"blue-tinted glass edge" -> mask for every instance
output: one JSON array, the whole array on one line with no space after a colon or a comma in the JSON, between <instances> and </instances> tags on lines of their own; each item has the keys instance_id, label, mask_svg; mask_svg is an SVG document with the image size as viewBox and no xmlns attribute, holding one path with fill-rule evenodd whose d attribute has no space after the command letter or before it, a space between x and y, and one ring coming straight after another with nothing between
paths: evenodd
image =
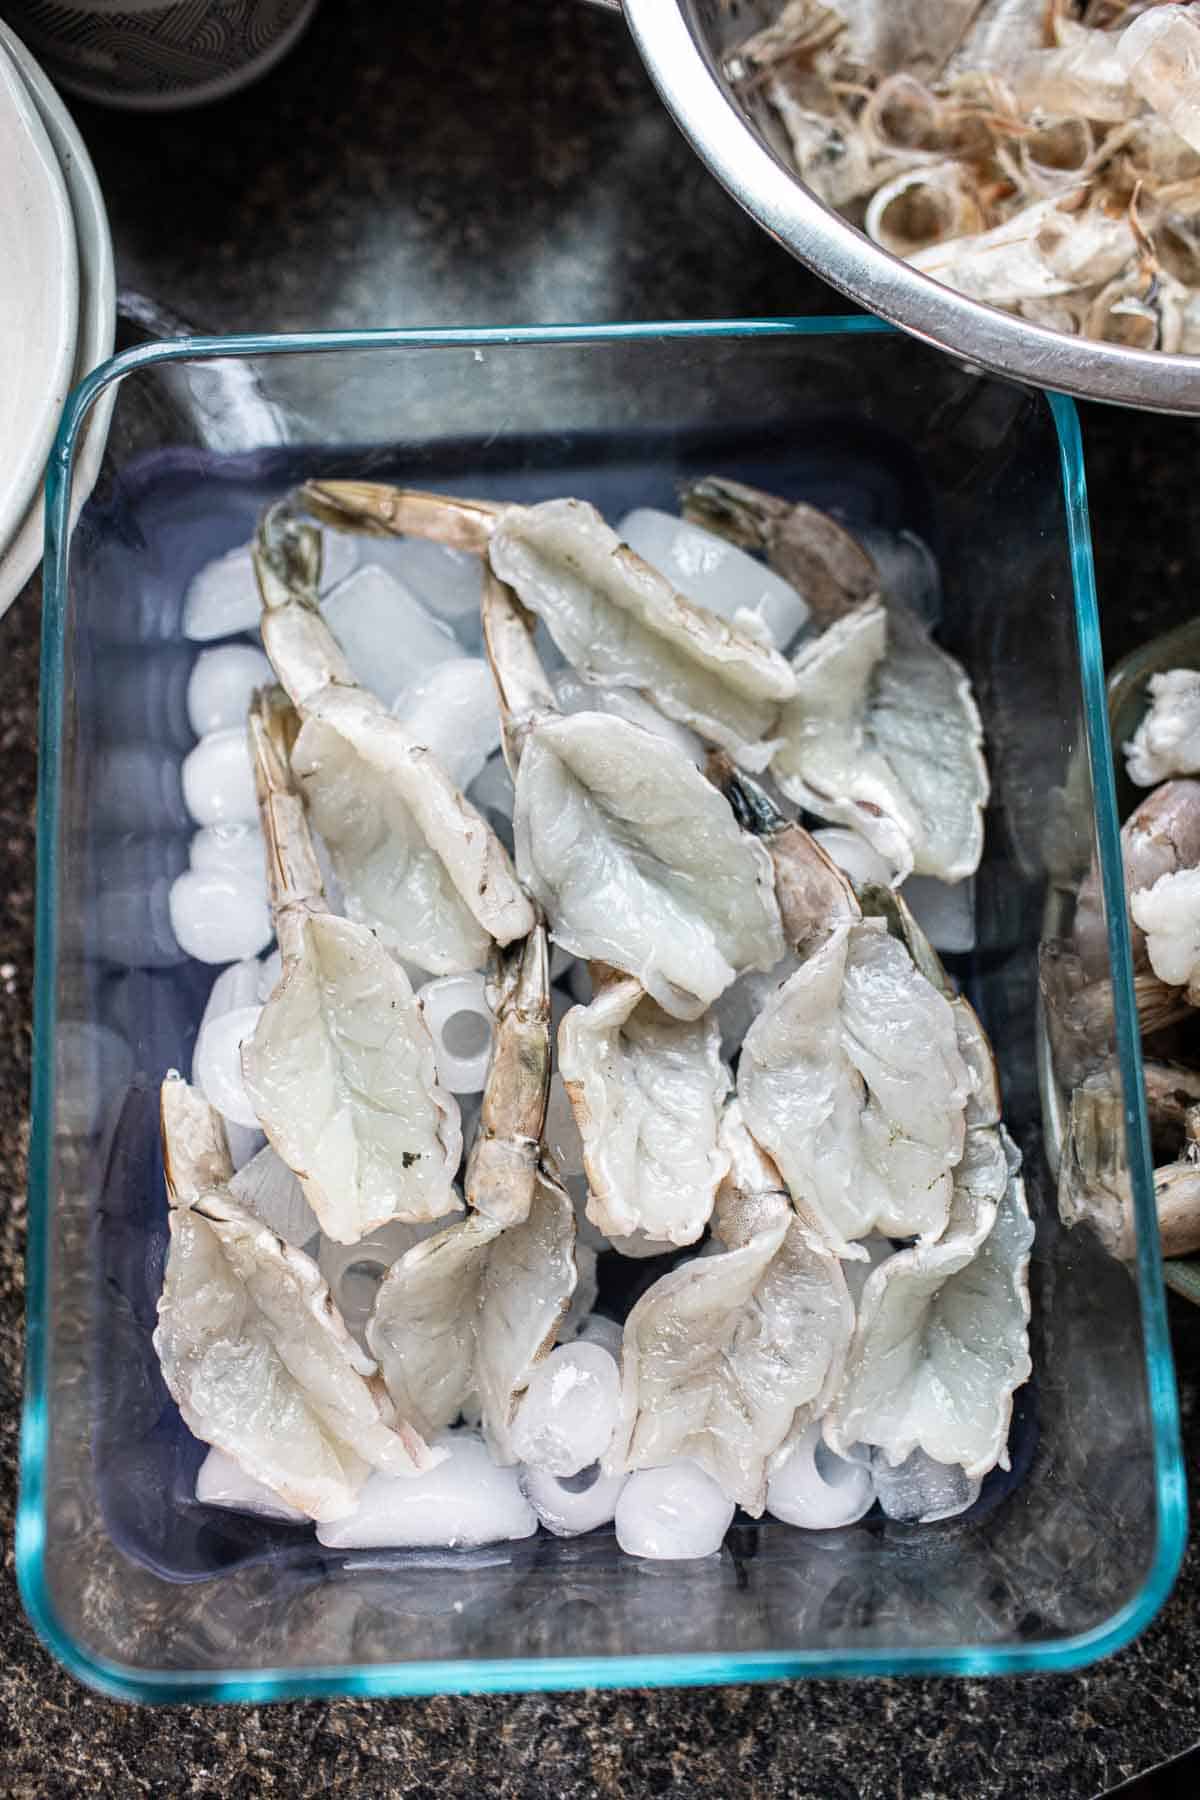
<instances>
[{"instance_id":1,"label":"blue-tinted glass edge","mask_svg":"<svg viewBox=\"0 0 1200 1800\"><path fill-rule=\"evenodd\" d=\"M1077 406L1069 396L1051 392L1046 396L1056 425L1071 564L1095 822L1108 937L1117 1045L1123 1096L1127 1158L1134 1209L1137 1278L1153 1432L1158 1532L1155 1557L1138 1599L1139 1619L1129 1636L1136 1635L1163 1605L1172 1588L1186 1547L1187 1504L1178 1397L1170 1337L1154 1189L1153 1170L1126 898L1103 650L1090 525L1082 433Z\"/></svg>"}]
</instances>

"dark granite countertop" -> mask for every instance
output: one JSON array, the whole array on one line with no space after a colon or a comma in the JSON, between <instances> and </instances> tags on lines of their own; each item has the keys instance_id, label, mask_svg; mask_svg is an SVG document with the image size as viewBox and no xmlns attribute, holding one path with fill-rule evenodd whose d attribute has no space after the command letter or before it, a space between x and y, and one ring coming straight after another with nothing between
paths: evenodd
<instances>
[{"instance_id":1,"label":"dark granite countertop","mask_svg":"<svg viewBox=\"0 0 1200 1800\"><path fill-rule=\"evenodd\" d=\"M108 195L122 280L211 329L624 319L845 310L744 218L702 170L657 104L618 19L564 0L326 1L309 36L270 77L243 95L202 112L158 119L76 109ZM1191 1747L1200 1736L1200 1556L1194 1546L1171 1602L1137 1645L1079 1676L1000 1681L820 1682L710 1690L292 1705L263 1709L133 1709L83 1692L35 1642L16 1600L11 1547L23 1316L22 1253L30 1034L38 594L31 589L0 626L0 1509L6 1557L0 1584L0 1795L306 1795L340 1790L411 1797L651 1795L909 1797L1092 1796ZM1200 519L1193 502L1198 426L1088 409L1084 419L1109 655L1119 655L1193 606ZM1200 1445L1200 1312L1171 1300L1191 1466Z\"/></svg>"}]
</instances>

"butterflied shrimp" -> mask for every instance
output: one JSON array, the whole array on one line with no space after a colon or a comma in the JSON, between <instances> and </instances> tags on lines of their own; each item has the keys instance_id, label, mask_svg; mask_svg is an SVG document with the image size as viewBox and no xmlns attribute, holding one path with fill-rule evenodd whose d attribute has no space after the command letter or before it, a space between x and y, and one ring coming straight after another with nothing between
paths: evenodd
<instances>
[{"instance_id":1,"label":"butterflied shrimp","mask_svg":"<svg viewBox=\"0 0 1200 1800\"><path fill-rule=\"evenodd\" d=\"M438 1084L433 1046L407 976L365 925L329 913L301 802L292 787L280 745L280 709L262 696L250 719L274 919L282 960L282 974L242 1052L243 1075L250 1101L274 1147L297 1176L324 1232L341 1243L352 1243L392 1219L422 1223L460 1208L452 1182L462 1149L458 1103Z\"/></svg>"},{"instance_id":2,"label":"butterflied shrimp","mask_svg":"<svg viewBox=\"0 0 1200 1800\"><path fill-rule=\"evenodd\" d=\"M161 1104L163 1153L170 1206L170 1243L154 1338L164 1379L189 1429L290 1505L320 1522L349 1514L372 1467L397 1476L415 1476L445 1458L398 1416L377 1375L376 1365L351 1338L316 1264L236 1203L228 1187L234 1171L221 1119L198 1092L176 1076L163 1082Z\"/></svg>"},{"instance_id":3,"label":"butterflied shrimp","mask_svg":"<svg viewBox=\"0 0 1200 1800\"><path fill-rule=\"evenodd\" d=\"M493 939L504 944L526 936L535 919L503 846L478 811L464 798L438 761L376 698L357 684L319 609L320 536L283 504L265 514L256 540L255 563L263 600L263 647L304 722L292 750L292 766L314 824L329 848L350 916L374 928L390 950L438 975L481 967Z\"/></svg>"}]
</instances>

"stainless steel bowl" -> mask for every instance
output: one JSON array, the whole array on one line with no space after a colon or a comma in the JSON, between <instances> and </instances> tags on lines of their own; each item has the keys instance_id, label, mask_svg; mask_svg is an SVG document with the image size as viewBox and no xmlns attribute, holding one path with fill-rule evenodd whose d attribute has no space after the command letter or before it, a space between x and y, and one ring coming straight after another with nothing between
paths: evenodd
<instances>
[{"instance_id":1,"label":"stainless steel bowl","mask_svg":"<svg viewBox=\"0 0 1200 1800\"><path fill-rule=\"evenodd\" d=\"M689 141L733 196L784 246L827 281L876 314L936 346L1001 375L1081 397L1163 412L1200 413L1200 357L1164 354L1078 339L1032 324L949 289L879 247L810 192L790 168L782 140L772 141L771 125L735 93L721 70L725 54L779 9L772 0L594 0L623 12L651 79Z\"/></svg>"}]
</instances>

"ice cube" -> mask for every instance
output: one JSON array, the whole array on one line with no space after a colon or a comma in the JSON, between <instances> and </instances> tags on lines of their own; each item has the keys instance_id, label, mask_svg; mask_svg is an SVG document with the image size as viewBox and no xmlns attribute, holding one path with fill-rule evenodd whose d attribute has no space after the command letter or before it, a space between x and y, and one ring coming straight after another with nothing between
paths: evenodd
<instances>
[{"instance_id":1,"label":"ice cube","mask_svg":"<svg viewBox=\"0 0 1200 1800\"><path fill-rule=\"evenodd\" d=\"M303 1247L320 1229L298 1180L272 1146L268 1145L258 1151L235 1175L229 1186L235 1198L280 1237L292 1246Z\"/></svg>"},{"instance_id":2,"label":"ice cube","mask_svg":"<svg viewBox=\"0 0 1200 1800\"><path fill-rule=\"evenodd\" d=\"M179 757L162 748L144 743L102 747L92 761L90 786L95 799L95 822L109 833L151 834L185 830L189 821Z\"/></svg>"},{"instance_id":3,"label":"ice cube","mask_svg":"<svg viewBox=\"0 0 1200 1800\"><path fill-rule=\"evenodd\" d=\"M715 1481L691 1459L683 1459L662 1467L631 1473L616 1503L615 1518L617 1542L626 1554L659 1560L684 1560L708 1556L718 1552L735 1510Z\"/></svg>"},{"instance_id":4,"label":"ice cube","mask_svg":"<svg viewBox=\"0 0 1200 1800\"><path fill-rule=\"evenodd\" d=\"M200 827L192 836L189 848L190 867L198 871L219 870L238 873L265 882L265 845L262 833L257 823L240 822Z\"/></svg>"},{"instance_id":5,"label":"ice cube","mask_svg":"<svg viewBox=\"0 0 1200 1800\"><path fill-rule=\"evenodd\" d=\"M393 1220L369 1233L355 1244L341 1244L322 1235L317 1254L319 1268L350 1331L360 1341L380 1283L392 1264L416 1244L455 1223L451 1216L415 1224Z\"/></svg>"},{"instance_id":6,"label":"ice cube","mask_svg":"<svg viewBox=\"0 0 1200 1800\"><path fill-rule=\"evenodd\" d=\"M253 766L245 726L237 726L209 733L202 738L184 760L182 770L183 797L191 818L200 826L234 823L255 823L258 817Z\"/></svg>"},{"instance_id":7,"label":"ice cube","mask_svg":"<svg viewBox=\"0 0 1200 1800\"><path fill-rule=\"evenodd\" d=\"M628 1478L624 1475L605 1476L596 1463L572 1476L560 1477L532 1466L522 1466L519 1473L520 1487L544 1527L555 1535L563 1537L578 1536L610 1522L614 1517L618 1500Z\"/></svg>"},{"instance_id":8,"label":"ice cube","mask_svg":"<svg viewBox=\"0 0 1200 1800\"><path fill-rule=\"evenodd\" d=\"M234 1171L239 1172L250 1164L254 1158L266 1145L266 1135L259 1129L243 1126L225 1118L224 1125Z\"/></svg>"},{"instance_id":9,"label":"ice cube","mask_svg":"<svg viewBox=\"0 0 1200 1800\"><path fill-rule=\"evenodd\" d=\"M324 597L343 581L357 567L360 557L360 540L353 534L328 531L322 533L319 591Z\"/></svg>"},{"instance_id":10,"label":"ice cube","mask_svg":"<svg viewBox=\"0 0 1200 1800\"><path fill-rule=\"evenodd\" d=\"M973 876L957 883L947 883L930 877L910 876L900 890L917 921L936 951L950 953L961 953L973 949L976 941L974 915L975 884Z\"/></svg>"},{"instance_id":11,"label":"ice cube","mask_svg":"<svg viewBox=\"0 0 1200 1800\"><path fill-rule=\"evenodd\" d=\"M897 1467L890 1466L884 1453L875 1447L871 1456L871 1474L876 1495L885 1514L895 1521L924 1524L956 1516L971 1507L979 1497L981 1480L968 1478L961 1465L937 1462L918 1447Z\"/></svg>"},{"instance_id":12,"label":"ice cube","mask_svg":"<svg viewBox=\"0 0 1200 1800\"><path fill-rule=\"evenodd\" d=\"M195 641L210 641L258 628L261 605L249 544L232 549L208 564L193 577L186 590L183 613L183 634Z\"/></svg>"},{"instance_id":13,"label":"ice cube","mask_svg":"<svg viewBox=\"0 0 1200 1800\"><path fill-rule=\"evenodd\" d=\"M153 836L103 844L97 850L94 898L88 921L88 946L99 959L130 967L161 968L180 963L185 957L170 920L170 895L173 882L186 867L186 843L179 837Z\"/></svg>"},{"instance_id":14,"label":"ice cube","mask_svg":"<svg viewBox=\"0 0 1200 1800\"><path fill-rule=\"evenodd\" d=\"M170 887L169 910L171 927L183 953L205 963L225 963L261 954L272 941L273 931L263 881L220 870L185 870Z\"/></svg>"},{"instance_id":15,"label":"ice cube","mask_svg":"<svg viewBox=\"0 0 1200 1800\"><path fill-rule=\"evenodd\" d=\"M402 692L393 709L407 731L434 754L456 785L465 789L479 776L500 743L501 733L495 684L487 663L480 659L458 657L440 663Z\"/></svg>"},{"instance_id":16,"label":"ice cube","mask_svg":"<svg viewBox=\"0 0 1200 1800\"><path fill-rule=\"evenodd\" d=\"M196 1041L192 1069L193 1083L224 1118L248 1128L259 1129L259 1121L245 1087L242 1074L241 1045L253 1034L263 1007L256 1003L222 1013L202 1026Z\"/></svg>"},{"instance_id":17,"label":"ice cube","mask_svg":"<svg viewBox=\"0 0 1200 1800\"><path fill-rule=\"evenodd\" d=\"M298 1523L311 1523L307 1515L290 1505L268 1487L243 1471L235 1461L220 1450L210 1449L197 1474L195 1494L197 1502L265 1518Z\"/></svg>"},{"instance_id":18,"label":"ice cube","mask_svg":"<svg viewBox=\"0 0 1200 1800\"><path fill-rule=\"evenodd\" d=\"M395 1477L373 1473L365 1484L353 1513L345 1518L318 1526L318 1539L327 1547L340 1549L378 1547L465 1547L529 1537L537 1531L537 1514L520 1490L517 1468L496 1468L479 1434L467 1429L440 1434L435 1445L448 1453L436 1467L416 1477Z\"/></svg>"},{"instance_id":19,"label":"ice cube","mask_svg":"<svg viewBox=\"0 0 1200 1800\"><path fill-rule=\"evenodd\" d=\"M582 1140L562 1076L556 1071L551 1080L542 1142L553 1157L561 1176L566 1179L581 1175L584 1169Z\"/></svg>"},{"instance_id":20,"label":"ice cube","mask_svg":"<svg viewBox=\"0 0 1200 1800\"><path fill-rule=\"evenodd\" d=\"M462 648L446 624L432 616L404 584L373 562L362 565L330 591L322 603L322 611L358 680L390 708L407 688L427 676L438 663L462 657Z\"/></svg>"},{"instance_id":21,"label":"ice cube","mask_svg":"<svg viewBox=\"0 0 1200 1800\"><path fill-rule=\"evenodd\" d=\"M249 543L234 548L205 566L190 582L184 599L183 634L194 641L210 641L258 629L261 604ZM359 552L354 538L328 531L322 538L321 592L325 592L344 579L354 567Z\"/></svg>"},{"instance_id":22,"label":"ice cube","mask_svg":"<svg viewBox=\"0 0 1200 1800\"><path fill-rule=\"evenodd\" d=\"M481 1092L486 1080L493 1041L494 1020L487 1002L483 975L469 972L425 981L416 994L432 1038L439 1080L452 1093Z\"/></svg>"},{"instance_id":23,"label":"ice cube","mask_svg":"<svg viewBox=\"0 0 1200 1800\"><path fill-rule=\"evenodd\" d=\"M193 1081L223 1116L234 1168L240 1170L251 1161L266 1141L251 1108L241 1079L240 1058L220 1039L219 1022L231 1015L248 1010L256 1015L261 1010L257 995L259 963L251 958L233 964L218 975L212 986L198 1030L192 1065ZM210 1093L206 1085L206 1065L215 1065L208 1069L207 1079L221 1092L223 1083L230 1084L239 1116L226 1110L215 1093Z\"/></svg>"},{"instance_id":24,"label":"ice cube","mask_svg":"<svg viewBox=\"0 0 1200 1800\"><path fill-rule=\"evenodd\" d=\"M823 1443L819 1421L793 1432L772 1460L766 1502L768 1513L786 1523L814 1530L834 1529L852 1524L864 1516L874 1503L875 1494L870 1468L834 1455Z\"/></svg>"},{"instance_id":25,"label":"ice cube","mask_svg":"<svg viewBox=\"0 0 1200 1800\"><path fill-rule=\"evenodd\" d=\"M478 556L419 538L373 541L370 553L387 571L410 588L431 613L452 623L459 636L473 649L480 641L481 564Z\"/></svg>"},{"instance_id":26,"label":"ice cube","mask_svg":"<svg viewBox=\"0 0 1200 1800\"><path fill-rule=\"evenodd\" d=\"M88 1138L100 1129L111 1105L125 1092L134 1072L134 1057L127 1041L115 1032L96 1022L68 1018L57 1020L54 1035L55 1071L55 1131Z\"/></svg>"},{"instance_id":27,"label":"ice cube","mask_svg":"<svg viewBox=\"0 0 1200 1800\"><path fill-rule=\"evenodd\" d=\"M572 1475L605 1455L617 1422L620 1391L619 1369L612 1355L598 1343L576 1342L559 1346L535 1367L517 1410L512 1429L512 1446L520 1461L561 1476Z\"/></svg>"},{"instance_id":28,"label":"ice cube","mask_svg":"<svg viewBox=\"0 0 1200 1800\"><path fill-rule=\"evenodd\" d=\"M555 672L552 683L561 710L565 713L602 712L621 718L673 743L697 766L703 766L707 756L707 750L701 739L685 726L669 719L654 705L634 689L586 683L568 666Z\"/></svg>"},{"instance_id":29,"label":"ice cube","mask_svg":"<svg viewBox=\"0 0 1200 1800\"><path fill-rule=\"evenodd\" d=\"M689 600L753 632L755 624L765 629L766 641L783 650L806 624L810 608L792 585L747 552L703 528L671 514L648 508L637 508L618 521L618 534L647 562L665 576Z\"/></svg>"},{"instance_id":30,"label":"ice cube","mask_svg":"<svg viewBox=\"0 0 1200 1800\"><path fill-rule=\"evenodd\" d=\"M261 650L249 645L231 644L202 651L195 661L187 686L188 718L196 737L234 727L244 730L250 700L256 690L273 684L274 675L269 662Z\"/></svg>"},{"instance_id":31,"label":"ice cube","mask_svg":"<svg viewBox=\"0 0 1200 1800\"><path fill-rule=\"evenodd\" d=\"M894 872L886 859L855 831L840 827L816 829L811 835L835 864L857 885L868 883L890 885Z\"/></svg>"},{"instance_id":32,"label":"ice cube","mask_svg":"<svg viewBox=\"0 0 1200 1800\"><path fill-rule=\"evenodd\" d=\"M890 531L869 527L855 527L853 535L872 558L879 573L881 592L886 601L903 605L914 612L932 627L938 625L942 610L942 592L939 568L930 548L917 534L909 530Z\"/></svg>"},{"instance_id":33,"label":"ice cube","mask_svg":"<svg viewBox=\"0 0 1200 1800\"><path fill-rule=\"evenodd\" d=\"M200 1031L227 1013L254 1005L260 998L258 991L258 978L261 965L255 958L247 958L231 965L220 972L213 981L200 1023Z\"/></svg>"}]
</instances>

